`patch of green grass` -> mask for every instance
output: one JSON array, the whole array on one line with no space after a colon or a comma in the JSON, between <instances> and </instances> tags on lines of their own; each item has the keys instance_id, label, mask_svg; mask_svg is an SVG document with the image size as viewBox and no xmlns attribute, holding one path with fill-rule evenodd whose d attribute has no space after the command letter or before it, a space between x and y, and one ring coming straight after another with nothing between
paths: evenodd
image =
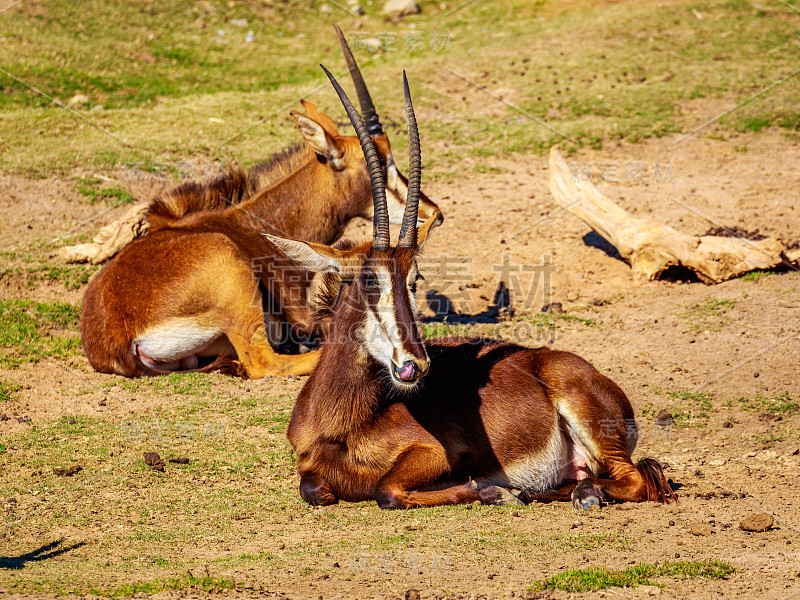
<instances>
[{"instance_id":1,"label":"patch of green grass","mask_svg":"<svg viewBox=\"0 0 800 600\"><path fill-rule=\"evenodd\" d=\"M91 276L101 268L101 265L80 264L56 265L44 263L40 263L37 267L26 267L24 270L26 275L27 287L32 288L37 281L60 281L66 290L76 290L87 284Z\"/></svg>"},{"instance_id":2,"label":"patch of green grass","mask_svg":"<svg viewBox=\"0 0 800 600\"><path fill-rule=\"evenodd\" d=\"M774 414L791 414L797 411L800 406L790 398L788 392L767 397L758 394L753 399L744 397L737 399L742 409L753 412L766 412Z\"/></svg>"},{"instance_id":3,"label":"patch of green grass","mask_svg":"<svg viewBox=\"0 0 800 600\"><path fill-rule=\"evenodd\" d=\"M711 402L713 395L707 392L685 391L673 391L668 394L671 398L678 400L686 401L705 410L711 410L712 406Z\"/></svg>"},{"instance_id":4,"label":"patch of green grass","mask_svg":"<svg viewBox=\"0 0 800 600\"><path fill-rule=\"evenodd\" d=\"M735 306L736 302L730 299L722 299L708 298L703 301L689 305L685 311L679 314L687 323L687 327L686 332L697 332L706 330L711 331L719 331L723 325L727 322L724 317L729 310Z\"/></svg>"},{"instance_id":5,"label":"patch of green grass","mask_svg":"<svg viewBox=\"0 0 800 600\"><path fill-rule=\"evenodd\" d=\"M15 384L11 384L0 380L0 402L4 402L9 401L13 399L13 394L21 389L21 386Z\"/></svg>"},{"instance_id":6,"label":"patch of green grass","mask_svg":"<svg viewBox=\"0 0 800 600\"><path fill-rule=\"evenodd\" d=\"M780 115L777 119L776 124L783 128L795 131L800 131L800 112L791 112Z\"/></svg>"},{"instance_id":7,"label":"patch of green grass","mask_svg":"<svg viewBox=\"0 0 800 600\"><path fill-rule=\"evenodd\" d=\"M426 175L438 181L458 179L457 157L546 152L557 141L567 155L582 147L598 148L610 140L638 141L680 130L681 104L708 95L745 99L777 73L789 73L797 59L792 46L797 27L789 20L763 18L736 2L716 2L699 8L709 18L695 19L684 8L673 14L650 2L601 7L587 3L499 1L461 6L456 13L430 2L421 14L409 18L427 46L413 51L404 48L405 25L388 24L372 9L363 18L359 34L344 28L347 38L371 35L395 36L396 48L372 54L359 42L353 48L386 125L402 117L402 102L393 73L403 66L415 74L411 83L425 137L434 142L426 153ZM7 76L0 74L0 138L3 142L0 169L31 174L70 173L74 169L109 169L123 164L175 162L191 155L232 157L245 166L298 137L287 115L272 111L312 92L319 107L341 121L344 113L329 88L315 89L324 80L317 65L324 55L335 71L343 69L341 57L331 58L331 17L321 14L317 5L291 0L278 3L185 3L169 0L144 8L115 0L86 9L63 0L55 0L44 6L19 5L4 13L0 26L0 62L9 72L64 102L77 91L89 95L91 111L80 109L93 122L113 134L115 140ZM796 112L797 87L787 83L723 121L720 127L759 130L769 122L796 131L800 118ZM571 50L562 54L538 43L543 39L558 39ZM433 35L452 34L444 49L430 48ZM400 158L406 145L402 135L392 135ZM523 60L518 48L528 49ZM232 25L243 18L248 25Z\"/></svg>"},{"instance_id":8,"label":"patch of green grass","mask_svg":"<svg viewBox=\"0 0 800 600\"><path fill-rule=\"evenodd\" d=\"M208 593L219 593L225 590L237 589L237 584L231 579L209 575L195 576L190 572L182 576L123 585L115 588L100 590L92 590L93 594L112 597L130 597L140 594L153 595L161 592L185 590L191 588L202 590Z\"/></svg>"},{"instance_id":9,"label":"patch of green grass","mask_svg":"<svg viewBox=\"0 0 800 600\"><path fill-rule=\"evenodd\" d=\"M75 354L80 347L80 341L76 334L79 316L79 309L67 303L41 303L28 300L0 300L0 366L12 368L28 362L34 362L47 357L65 357Z\"/></svg>"},{"instance_id":10,"label":"patch of green grass","mask_svg":"<svg viewBox=\"0 0 800 600\"><path fill-rule=\"evenodd\" d=\"M667 408L672 416L677 427L696 427L701 426L706 422L709 417L709 412L714 408L711 402L713 395L706 392L684 391L672 391L667 394L670 398L681 403L668 406Z\"/></svg>"},{"instance_id":11,"label":"patch of green grass","mask_svg":"<svg viewBox=\"0 0 800 600\"><path fill-rule=\"evenodd\" d=\"M769 448L775 443L781 442L785 439L784 435L776 433L769 433L765 434L756 435L755 438L764 448Z\"/></svg>"},{"instance_id":12,"label":"patch of green grass","mask_svg":"<svg viewBox=\"0 0 800 600\"><path fill-rule=\"evenodd\" d=\"M53 251L59 246L49 239L41 239L0 252L0 256L11 263L7 266L0 267L0 279L15 279L28 288L34 288L39 282L61 282L66 290L75 290L86 284L91 276L100 269L101 265L79 264L64 264L58 259L53 259ZM83 235L69 236L69 243L79 243L87 240L89 236ZM60 239L60 244L68 243L66 239Z\"/></svg>"},{"instance_id":13,"label":"patch of green grass","mask_svg":"<svg viewBox=\"0 0 800 600\"><path fill-rule=\"evenodd\" d=\"M594 319L582 317L566 313L544 313L540 312L529 315L525 315L517 318L517 320L533 323L534 326L553 330L557 329L559 323L564 322L579 323L588 327L598 325Z\"/></svg>"},{"instance_id":14,"label":"patch of green grass","mask_svg":"<svg viewBox=\"0 0 800 600\"><path fill-rule=\"evenodd\" d=\"M422 333L425 339L445 337L471 337L475 335L475 331L474 327L468 324L449 324L445 322L421 323Z\"/></svg>"},{"instance_id":15,"label":"patch of green grass","mask_svg":"<svg viewBox=\"0 0 800 600\"><path fill-rule=\"evenodd\" d=\"M569 535L563 536L551 536L549 539L557 551L561 552L579 550L592 550L599 547L612 548L619 551L630 551L634 548L631 540L626 537L619 534L609 533L604 533L600 534Z\"/></svg>"},{"instance_id":16,"label":"patch of green grass","mask_svg":"<svg viewBox=\"0 0 800 600\"><path fill-rule=\"evenodd\" d=\"M473 171L477 173L488 173L497 174L505 172L502 168L484 164L480 164L473 167Z\"/></svg>"},{"instance_id":17,"label":"patch of green grass","mask_svg":"<svg viewBox=\"0 0 800 600\"><path fill-rule=\"evenodd\" d=\"M718 560L704 560L700 561L670 561L660 564L645 564L633 566L622 570L611 570L604 567L583 569L582 570L570 569L545 580L536 582L528 591L543 591L549 589L560 589L572 593L578 593L616 587L636 587L640 585L656 585L651 578L666 577L685 579L691 578L714 579L725 579L735 572L735 567Z\"/></svg>"},{"instance_id":18,"label":"patch of green grass","mask_svg":"<svg viewBox=\"0 0 800 600\"><path fill-rule=\"evenodd\" d=\"M765 128L768 128L771 124L771 119L760 116L745 118L738 129L741 131L747 131L758 132Z\"/></svg>"},{"instance_id":19,"label":"patch of green grass","mask_svg":"<svg viewBox=\"0 0 800 600\"><path fill-rule=\"evenodd\" d=\"M742 280L750 282L757 282L764 277L777 274L777 271L773 269L761 270L763 269L758 269L746 273L741 276Z\"/></svg>"},{"instance_id":20,"label":"patch of green grass","mask_svg":"<svg viewBox=\"0 0 800 600\"><path fill-rule=\"evenodd\" d=\"M126 191L116 187L95 189L83 186L79 186L78 192L87 197L92 204L101 201L112 201L111 205L119 206L134 203L135 197Z\"/></svg>"},{"instance_id":21,"label":"patch of green grass","mask_svg":"<svg viewBox=\"0 0 800 600\"><path fill-rule=\"evenodd\" d=\"M212 386L212 375L201 373L173 373L165 376L123 380L120 385L125 389L134 392L145 389L151 390L163 394L173 394L189 396L200 396L210 393Z\"/></svg>"}]
</instances>

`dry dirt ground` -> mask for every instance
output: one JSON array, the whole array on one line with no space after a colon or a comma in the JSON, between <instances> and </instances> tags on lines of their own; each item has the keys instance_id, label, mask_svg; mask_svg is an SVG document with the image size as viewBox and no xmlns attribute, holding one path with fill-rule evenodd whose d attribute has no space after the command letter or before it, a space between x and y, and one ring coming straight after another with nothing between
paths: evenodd
<instances>
[{"instance_id":1,"label":"dry dirt ground","mask_svg":"<svg viewBox=\"0 0 800 600\"><path fill-rule=\"evenodd\" d=\"M496 598L527 597L532 584L570 568L604 566L613 569L666 560L720 559L737 569L725 580L659 578L660 587L616 588L579 594L575 597L790 598L800 593L800 497L792 489L800 461L800 273L789 271L736 280L715 286L686 282L636 283L626 264L602 249L583 223L555 206L547 190L547 157L521 157L491 164L493 172L471 176L468 181L428 184L427 191L441 206L447 218L426 249L420 297L430 292L449 297L454 310L474 315L486 309L501 278L510 286L516 315L511 322L473 327L474 331L576 351L614 379L631 397L642 432L636 457L653 456L668 464L666 473L679 486L679 505L614 505L582 515L561 504L519 508L465 507L383 514L373 505L340 505L314 510L299 501L290 457L266 458L247 475L222 471L208 476L192 471L188 483L158 478L144 468L106 489L91 482L102 469L134 469L148 443L166 453L157 440L123 444L105 462L76 455L73 462L84 460L83 484L63 492L62 481L36 459L38 445L21 441L66 417L77 423L122 423L135 417L167 415L185 396L148 385L135 387L116 377L94 373L83 358L49 359L0 372L0 380L22 387L0 410L10 418L0 423L0 439L8 448L0 463L13 499L0 498L6 517L0 536L0 555L18 558L56 540L73 549L40 561L31 558L22 569L0 569L0 589L88 592L175 574L136 557L156 554L169 565L179 564L240 582L245 590L219 592L226 598L252 594L296 598L370 598L421 597ZM602 151L584 150L568 158L569 164L606 177L598 187L634 214L656 218L694 235L721 224L759 231L793 242L800 238L800 143L775 130L754 134L704 132L676 145L677 135L634 145L609 143ZM0 238L5 248L79 231L93 232L116 213L85 203L67 182L0 177ZM203 379L202 392L220 399L219 414L224 422L226 401L279 397L284 416L303 378L245 382L214 376ZM57 282L24 286L12 276L0 280L0 297L79 303L83 289L69 291ZM222 496L219 523L212 527L199 517L205 507L177 507L167 499L172 485L212 502L207 486ZM272 427L251 426L242 431L258 453L259 436L280 448L285 420ZM774 527L760 534L741 531L740 521L753 512L774 515ZM147 537L152 524L180 523L182 533L169 540ZM284 504L259 514L259 489L267 489ZM535 315L546 302L559 302L566 315L543 319ZM671 411L676 423L658 425L653 421L661 408ZM156 594L161 599L202 593L186 590ZM358 222L347 234L365 236L368 224ZM547 261L553 266L548 275L528 270ZM566 591L553 590L543 596L571 597Z\"/></svg>"}]
</instances>

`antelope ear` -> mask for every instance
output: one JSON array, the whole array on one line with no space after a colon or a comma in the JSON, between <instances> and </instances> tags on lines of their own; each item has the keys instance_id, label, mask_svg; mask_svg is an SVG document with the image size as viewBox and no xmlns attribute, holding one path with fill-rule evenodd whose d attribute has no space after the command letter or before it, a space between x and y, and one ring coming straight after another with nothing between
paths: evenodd
<instances>
[{"instance_id":1,"label":"antelope ear","mask_svg":"<svg viewBox=\"0 0 800 600\"><path fill-rule=\"evenodd\" d=\"M439 216L438 212L430 216L422 225L418 227L417 232L417 248L421 249L424 244L427 240L432 229L436 221Z\"/></svg>"},{"instance_id":2,"label":"antelope ear","mask_svg":"<svg viewBox=\"0 0 800 600\"><path fill-rule=\"evenodd\" d=\"M295 121L301 135L306 143L317 153L331 161L334 166L340 167L342 155L341 149L333 137L327 133L324 127L315 120L306 115L295 111L291 111L291 115Z\"/></svg>"},{"instance_id":3,"label":"antelope ear","mask_svg":"<svg viewBox=\"0 0 800 600\"><path fill-rule=\"evenodd\" d=\"M301 105L305 108L307 116L323 127L330 137L336 137L340 136L337 126L331 117L325 113L319 111L314 103L304 99L301 99Z\"/></svg>"},{"instance_id":4,"label":"antelope ear","mask_svg":"<svg viewBox=\"0 0 800 600\"><path fill-rule=\"evenodd\" d=\"M345 253L325 245L306 242L283 238L264 233L262 235L288 257L299 263L310 272L332 272L341 273Z\"/></svg>"}]
</instances>

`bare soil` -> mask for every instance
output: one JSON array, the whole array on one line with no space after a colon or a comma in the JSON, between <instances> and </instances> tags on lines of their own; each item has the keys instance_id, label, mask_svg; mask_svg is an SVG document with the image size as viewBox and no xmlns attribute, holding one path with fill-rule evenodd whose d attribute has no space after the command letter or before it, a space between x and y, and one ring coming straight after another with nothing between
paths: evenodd
<instances>
[{"instance_id":1,"label":"bare soil","mask_svg":"<svg viewBox=\"0 0 800 600\"><path fill-rule=\"evenodd\" d=\"M800 592L799 499L790 486L800 464L800 418L796 411L770 412L756 401L785 394L787 401L800 403L800 273L789 271L713 286L681 281L633 282L629 268L576 218L557 208L549 196L547 157L520 157L489 163L497 172L470 176L467 182L427 184L426 192L440 204L447 218L425 249L421 297L431 292L448 297L456 310L472 316L486 310L501 279L508 285L518 320L507 327L489 326L487 331L532 344L548 343L583 355L628 392L642 427L636 457L653 456L668 464L667 474L679 487L679 505L616 505L581 515L566 505L533 506L513 510L484 507L380 516L378 529L410 536L411 545L359 564L359 540L366 532L352 525L325 530L326 542L350 542L352 551L315 556L313 573L304 573L302 548L320 536L316 521L376 511L375 506L335 506L317 510L292 508L270 522L231 522L231 537L176 545L170 556L210 561L247 552L267 551L284 559L285 570L233 568L233 576L254 589L219 593L227 598L249 594L297 598L400 598L419 597L497 598L526 597L528 585L566 569L605 565L618 570L639 563L671 560L722 559L737 570L728 580L663 580L664 588L611 588L574 597L789 598ZM591 171L602 191L634 214L646 215L694 235L721 225L774 235L790 243L800 238L800 144L777 130L754 134L703 132L680 143L675 135L638 144L609 144L601 151L582 151L568 158L569 164ZM1 380L23 387L1 411L13 418L0 422L0 440L9 443L29 431L65 416L115 419L156 413L174 399L149 389L127 390L116 377L94 373L81 356L68 360L47 360L0 373ZM91 233L116 214L86 203L67 182L0 176L0 239L4 248L63 235L78 228ZM35 527L17 526L0 533L0 555L19 555L56 538L88 544L48 560L68 565L95 558L93 547L137 527L126 520L116 529L96 530L90 520L69 525L45 520ZM246 382L220 377L212 379L212 392L241 398L295 396L305 381L300 378ZM51 282L24 289L8 277L0 286L0 297L80 302L80 293ZM568 537L575 534L623 536L624 548L613 542L577 551L557 545L544 550L526 542L543 535ZM547 303L560 303L564 312L582 320L558 319L556 329L515 327ZM548 294L541 279L528 294L534 271L502 271L505 255L514 267L553 264ZM739 522L753 512L774 515L775 527L761 534L741 531ZM103 500L113 506L159 501L145 490L127 498L120 487ZM252 488L231 477L215 483L233 500L252 493ZM16 493L20 518L37 502L27 490ZM675 426L655 426L654 417L663 408L677 417ZM157 598L196 596L199 590L157 593ZM14 581L14 570L0 570L0 590ZM357 222L347 235L365 237L368 223ZM290 477L277 483L295 496L297 479ZM106 561L126 561L105 544ZM138 579L122 568L119 584ZM567 592L553 591L543 596L572 597ZM458 545L453 540L474 539L474 545ZM184 518L167 510L161 519ZM711 405L697 404L701 393Z\"/></svg>"}]
</instances>

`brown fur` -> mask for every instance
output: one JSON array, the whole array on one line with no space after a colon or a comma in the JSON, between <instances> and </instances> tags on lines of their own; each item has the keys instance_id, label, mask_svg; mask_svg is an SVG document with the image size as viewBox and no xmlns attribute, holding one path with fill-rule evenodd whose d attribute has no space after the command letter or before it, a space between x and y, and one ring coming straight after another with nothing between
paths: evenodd
<instances>
[{"instance_id":1,"label":"brown fur","mask_svg":"<svg viewBox=\"0 0 800 600\"><path fill-rule=\"evenodd\" d=\"M126 247L88 284L81 317L81 337L84 350L95 370L133 376L156 374L135 357L134 342L154 329L179 321L220 331L220 339L229 341L227 352L239 360L239 372L251 378L273 374L308 374L316 363L317 353L281 354L288 337L319 339L325 328L314 323L306 295L311 278L263 238L263 232L330 244L340 237L350 219L372 215L371 188L357 138L339 135L334 140L340 148L343 167L336 170L309 147L288 153L269 169L255 169L249 176L235 169L207 186L184 186L154 205L151 215L153 226L149 234ZM440 216L437 206L423 196L426 213ZM261 189L259 181L270 179L277 171L281 176L272 186ZM389 157L388 140L383 136L375 141ZM287 348L296 351L299 342L292 341Z\"/></svg>"},{"instance_id":2,"label":"brown fur","mask_svg":"<svg viewBox=\"0 0 800 600\"><path fill-rule=\"evenodd\" d=\"M305 161L305 157L303 144L296 144L274 154L266 161L257 165L247 173L236 165L228 165L225 173L209 182L202 183L188 182L152 200L148 208L147 215L151 231L173 225L180 219L190 213L221 210L237 204L270 187L289 175Z\"/></svg>"},{"instance_id":3,"label":"brown fur","mask_svg":"<svg viewBox=\"0 0 800 600\"><path fill-rule=\"evenodd\" d=\"M571 353L542 348L534 349L495 340L460 338L430 340L418 348L419 332L409 306L409 294L396 291L400 281L404 289L413 257L398 250L385 256L359 248L351 251L351 258L360 261L354 277L332 286L326 298L334 312L318 364L298 397L287 433L298 458L301 496L311 504L374 500L383 508L408 508L470 502L498 503L509 497L501 488L519 485L529 461L541 461L549 489L522 485L525 499L543 501L570 499L581 509L603 501L672 501L676 499L657 462L647 458L634 465L630 459L636 433L632 407L622 390L583 359ZM421 360L430 361L430 371L409 391L396 390L385 367L369 355L359 332L373 301L363 275L375 269L374 263L390 261L395 303L406 303L404 309L393 308L406 346ZM589 455L594 468L583 481L569 481L576 446ZM553 439L564 440L568 462L548 464Z\"/></svg>"}]
</instances>

